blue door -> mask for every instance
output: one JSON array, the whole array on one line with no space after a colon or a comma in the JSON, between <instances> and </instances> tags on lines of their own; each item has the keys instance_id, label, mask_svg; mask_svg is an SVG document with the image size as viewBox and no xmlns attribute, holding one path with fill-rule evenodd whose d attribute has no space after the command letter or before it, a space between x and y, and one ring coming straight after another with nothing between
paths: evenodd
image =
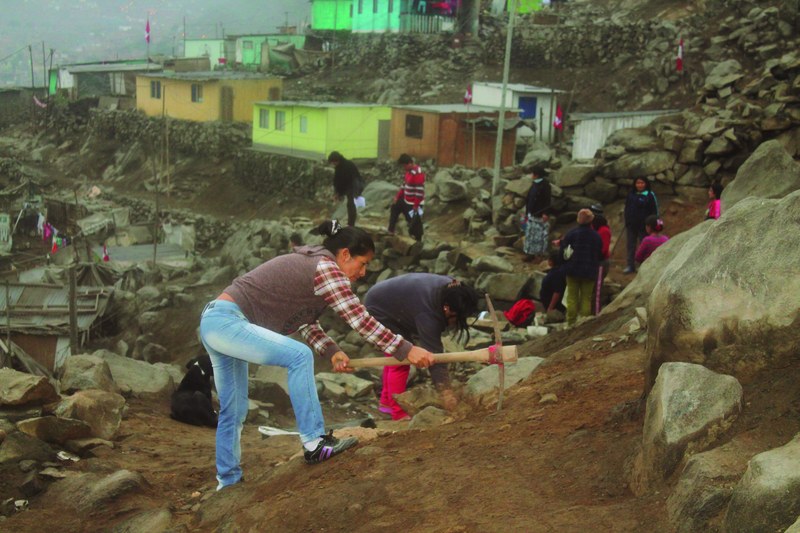
<instances>
[{"instance_id":1,"label":"blue door","mask_svg":"<svg viewBox=\"0 0 800 533\"><path fill-rule=\"evenodd\" d=\"M519 107L522 109L521 118L525 119L529 119L536 118L537 101L537 97L525 96L519 96Z\"/></svg>"}]
</instances>

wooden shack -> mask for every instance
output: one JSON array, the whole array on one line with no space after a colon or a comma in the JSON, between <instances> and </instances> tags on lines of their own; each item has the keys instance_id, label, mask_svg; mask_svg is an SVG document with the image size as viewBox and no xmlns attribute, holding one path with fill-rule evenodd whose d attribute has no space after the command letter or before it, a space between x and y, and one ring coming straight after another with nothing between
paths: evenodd
<instances>
[{"instance_id":1,"label":"wooden shack","mask_svg":"<svg viewBox=\"0 0 800 533\"><path fill-rule=\"evenodd\" d=\"M494 107L459 104L439 105L412 105L396 106L392 108L390 144L390 156L395 159L404 152L418 160L427 159L435 160L438 166L445 167L460 165L469 168L486 168L494 165L499 109ZM516 140L516 129L520 122L518 109L506 110L501 156L501 166L513 165Z\"/></svg>"}]
</instances>

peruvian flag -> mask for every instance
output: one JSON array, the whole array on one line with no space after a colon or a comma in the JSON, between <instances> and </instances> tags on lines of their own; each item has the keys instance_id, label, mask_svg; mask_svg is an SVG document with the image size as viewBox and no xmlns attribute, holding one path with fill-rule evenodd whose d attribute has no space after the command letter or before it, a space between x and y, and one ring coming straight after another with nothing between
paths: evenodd
<instances>
[{"instance_id":1,"label":"peruvian flag","mask_svg":"<svg viewBox=\"0 0 800 533\"><path fill-rule=\"evenodd\" d=\"M560 105L557 105L555 117L553 121L553 127L558 130L563 129L563 113Z\"/></svg>"},{"instance_id":2,"label":"peruvian flag","mask_svg":"<svg viewBox=\"0 0 800 533\"><path fill-rule=\"evenodd\" d=\"M678 48L676 60L676 71L680 73L683 71L683 60L684 42L682 38L680 38Z\"/></svg>"},{"instance_id":3,"label":"peruvian flag","mask_svg":"<svg viewBox=\"0 0 800 533\"><path fill-rule=\"evenodd\" d=\"M464 104L470 104L472 101L472 90L471 85L467 87L467 88L464 95Z\"/></svg>"},{"instance_id":4,"label":"peruvian flag","mask_svg":"<svg viewBox=\"0 0 800 533\"><path fill-rule=\"evenodd\" d=\"M150 30L149 15L148 15L145 32L145 39L146 43L150 44Z\"/></svg>"}]
</instances>

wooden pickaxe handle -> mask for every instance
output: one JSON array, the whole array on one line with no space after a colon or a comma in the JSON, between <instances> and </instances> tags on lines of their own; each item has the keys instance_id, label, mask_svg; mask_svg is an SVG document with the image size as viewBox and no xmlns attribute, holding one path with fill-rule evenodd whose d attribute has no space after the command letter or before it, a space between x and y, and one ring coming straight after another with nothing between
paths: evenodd
<instances>
[{"instance_id":1,"label":"wooden pickaxe handle","mask_svg":"<svg viewBox=\"0 0 800 533\"><path fill-rule=\"evenodd\" d=\"M479 349L480 350L434 354L434 359L435 363L471 362L489 362L491 356L489 348ZM359 368L410 365L408 360L399 360L394 357L376 357L374 358L362 358L350 359L349 365L353 368ZM504 363L517 363L517 346L504 346L499 350L502 354L502 359Z\"/></svg>"}]
</instances>

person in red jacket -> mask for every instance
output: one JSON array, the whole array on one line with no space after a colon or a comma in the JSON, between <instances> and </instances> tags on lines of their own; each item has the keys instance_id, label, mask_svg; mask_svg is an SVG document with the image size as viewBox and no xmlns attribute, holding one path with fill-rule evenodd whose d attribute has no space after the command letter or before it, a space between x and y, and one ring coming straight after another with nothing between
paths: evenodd
<instances>
[{"instance_id":1,"label":"person in red jacket","mask_svg":"<svg viewBox=\"0 0 800 533\"><path fill-rule=\"evenodd\" d=\"M598 204L594 204L589 208L595 216L592 222L593 229L600 235L602 243L602 258L598 272L593 302L594 314L599 314L601 306L600 300L601 298L601 291L605 275L609 272L610 266L610 246L612 235L611 230L603 213L603 208Z\"/></svg>"},{"instance_id":2,"label":"person in red jacket","mask_svg":"<svg viewBox=\"0 0 800 533\"><path fill-rule=\"evenodd\" d=\"M425 174L408 154L401 154L397 161L404 169L404 184L399 190L392 203L388 228L389 234L394 234L397 222L401 212L409 225L409 232L416 240L420 240L422 236L422 230L421 217L423 213ZM413 219L419 217L418 221Z\"/></svg>"}]
</instances>

